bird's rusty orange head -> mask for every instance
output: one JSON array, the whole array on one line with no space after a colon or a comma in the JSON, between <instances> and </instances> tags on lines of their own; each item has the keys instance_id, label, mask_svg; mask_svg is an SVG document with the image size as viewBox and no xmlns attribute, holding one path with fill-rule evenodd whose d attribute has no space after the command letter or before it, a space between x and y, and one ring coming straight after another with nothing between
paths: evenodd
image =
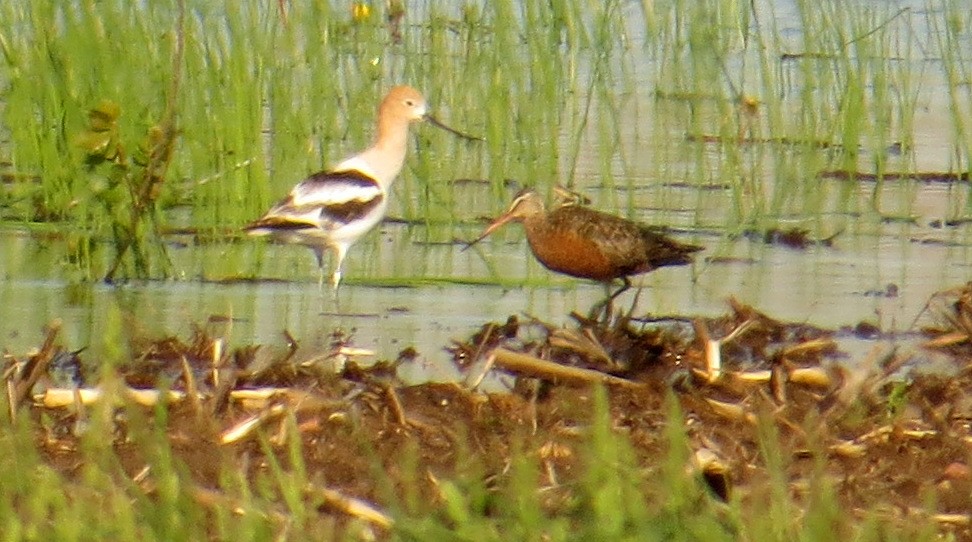
<instances>
[{"instance_id":1,"label":"bird's rusty orange head","mask_svg":"<svg viewBox=\"0 0 972 542\"><path fill-rule=\"evenodd\" d=\"M468 244L464 249L472 246L488 236L501 227L509 222L522 221L530 217L541 215L545 212L545 209L542 197L532 188L526 188L517 193L512 202L508 210L489 225L478 238Z\"/></svg>"}]
</instances>

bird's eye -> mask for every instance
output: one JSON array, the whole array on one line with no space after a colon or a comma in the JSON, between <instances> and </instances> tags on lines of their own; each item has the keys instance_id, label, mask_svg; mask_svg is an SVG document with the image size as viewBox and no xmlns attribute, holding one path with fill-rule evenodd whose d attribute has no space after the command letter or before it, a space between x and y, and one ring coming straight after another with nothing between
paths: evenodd
<instances>
[{"instance_id":1,"label":"bird's eye","mask_svg":"<svg viewBox=\"0 0 972 542\"><path fill-rule=\"evenodd\" d=\"M405 101L405 105L409 107L413 107L415 104L415 102L411 99L406 99Z\"/></svg>"}]
</instances>

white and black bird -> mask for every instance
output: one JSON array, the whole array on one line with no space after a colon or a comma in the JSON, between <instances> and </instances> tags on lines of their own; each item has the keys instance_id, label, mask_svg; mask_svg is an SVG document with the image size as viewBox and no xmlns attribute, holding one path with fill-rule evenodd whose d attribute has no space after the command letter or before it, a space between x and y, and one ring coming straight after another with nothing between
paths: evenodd
<instances>
[{"instance_id":1,"label":"white and black bird","mask_svg":"<svg viewBox=\"0 0 972 542\"><path fill-rule=\"evenodd\" d=\"M243 228L251 235L270 235L274 241L305 245L314 251L320 271L320 283L324 281L324 252L329 250L335 255L330 283L336 290L342 278L342 266L349 247L382 220L387 210L390 187L402 169L405 160L409 127L412 122L425 121L468 139L476 139L453 130L429 115L426 100L419 91L408 86L395 86L386 95L378 108L377 131L372 145L365 150L344 160L331 169L313 174L293 187L288 196L276 204L262 217Z\"/></svg>"}]
</instances>

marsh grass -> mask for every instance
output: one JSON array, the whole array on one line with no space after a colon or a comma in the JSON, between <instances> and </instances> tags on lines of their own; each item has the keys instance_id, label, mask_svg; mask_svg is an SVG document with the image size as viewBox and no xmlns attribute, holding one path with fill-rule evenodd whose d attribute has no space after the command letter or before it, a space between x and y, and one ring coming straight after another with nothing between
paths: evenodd
<instances>
[{"instance_id":1,"label":"marsh grass","mask_svg":"<svg viewBox=\"0 0 972 542\"><path fill-rule=\"evenodd\" d=\"M509 203L506 179L547 189L556 182L590 193L597 207L636 218L648 202L638 190L651 185L652 208L686 200L658 183L727 184L725 192L698 191L694 226L738 231L798 220L825 234L836 229L829 216L881 216L889 206L906 212L917 193L914 187L894 191L895 202L886 202L881 172L913 169L912 140L916 113L940 76L948 95L956 147L953 170L967 171L971 137L967 124L969 24L960 1L943 1L922 14L878 4L796 0L791 8L795 18L779 22L776 4L722 0L651 2L497 2L457 4L440 0L410 3L402 14L395 3L353 13L343 2L257 3L226 9L195 0L186 0L185 55L175 60L178 20L174 2L145 6L114 0L2 5L0 41L6 72L3 117L15 179L39 176L40 183L16 182L7 193L8 213L22 221L62 224L71 238L70 277L85 281L111 274L112 254L126 251L111 225L117 222L99 199L74 139L85 130L87 111L106 99L120 105L119 139L135 143L164 119L174 74L187 74L176 99L176 141L152 219L164 228L175 205L187 206L190 225L213 236L235 232L305 176L368 144L376 103L388 85L405 81L426 91L439 117L487 140L474 145L428 127L418 128L408 166L394 189L392 216L429 225L418 234L426 243L450 240L458 226L478 216L496 216ZM820 190L816 173L829 168L877 172L880 180L867 198L851 182ZM168 269L161 249L144 265L128 264L126 276L207 276L219 263L198 261L196 269ZM458 190L449 183L456 178L487 179L487 192ZM884 151L898 142L904 150L899 158ZM715 217L706 211L715 204L724 210ZM377 247L377 235L362 242ZM244 274L259 272L256 262Z\"/></svg>"},{"instance_id":2,"label":"marsh grass","mask_svg":"<svg viewBox=\"0 0 972 542\"><path fill-rule=\"evenodd\" d=\"M415 448L403 447L397 467L399 485L391 483L377 453L363 445L361 457L372 465L379 507L390 512L396 521L389 534L394 540L616 540L620 539L719 540L832 540L837 532L845 540L935 540L939 534L930 521L915 520L910 525L882 524L875 513L866 511L862 522L840 510L835 493L822 472L811 476L803 498L792 495L773 422L762 423L760 456L769 477L768 492L719 502L690 468L690 443L678 403L670 397L662 444L666 450L660 463L646 470L640 466L624 431L612 425L606 391L595 392L593 416L576 440L582 470L570 487L571 500L558 500L537 455L521 450L497 483L488 483L487 470L472 452L450 476L436 479L438 497L430 500L414 491L428 474L417 467ZM45 459L38 433L54 422L45 416L2 416L0 438L0 512L6 538L82 540L210 539L256 540L303 539L327 540L365 537L376 528L332 512L309 488L327 485L327 472L307 472L300 433L292 414L283 419L286 431L258 433L254 442L263 466L248 473L242 453L215 451L207 460L218 481L216 487L201 488L191 472L204 467L181 460L171 435L189 428L173 428L168 405L147 409L130 404L119 407L106 402L89 409L78 444L81 462L68 467ZM126 437L118 441L115 425L121 421ZM140 471L134 481L127 472ZM517 450L516 437L509 445Z\"/></svg>"},{"instance_id":3,"label":"marsh grass","mask_svg":"<svg viewBox=\"0 0 972 542\"><path fill-rule=\"evenodd\" d=\"M694 142L716 137L720 143L682 145L683 152L693 156L686 175L700 185L718 180L729 183L730 212L722 216L722 226L731 230L742 227L767 228L784 221L802 220L818 230L835 227L822 217L885 212L876 195L883 193L880 180L869 200L861 200L853 182L839 187L839 195L820 188L816 172L828 169L875 172L908 171L915 163L906 149L901 159L892 159L885 150L896 144L909 150L915 115L922 91L921 77L927 73L928 52L916 46L915 17L910 11L865 3L797 2L791 7L798 20L786 20L783 24L797 24L799 32L781 28L772 4L710 1L706 2L657 4L645 17L649 28L659 28L657 35L648 34L646 50L656 63L652 82L662 97L654 115L664 124L666 115L675 118L668 129L678 126L679 117ZM673 101L687 102L686 111L671 107ZM899 199L910 201L916 194L903 190ZM757 143L739 143L737 138L754 138Z\"/></svg>"},{"instance_id":4,"label":"marsh grass","mask_svg":"<svg viewBox=\"0 0 972 542\"><path fill-rule=\"evenodd\" d=\"M967 119L972 112L969 105L972 94L970 87L972 80L972 60L967 43L972 35L970 29L970 15L960 4L950 3L943 7L943 17L931 20L930 25L934 31L933 37L942 56L942 64L947 83L948 103L953 112L951 116L952 128L957 147L953 166L958 171L972 171L970 160L972 153L972 130Z\"/></svg>"}]
</instances>

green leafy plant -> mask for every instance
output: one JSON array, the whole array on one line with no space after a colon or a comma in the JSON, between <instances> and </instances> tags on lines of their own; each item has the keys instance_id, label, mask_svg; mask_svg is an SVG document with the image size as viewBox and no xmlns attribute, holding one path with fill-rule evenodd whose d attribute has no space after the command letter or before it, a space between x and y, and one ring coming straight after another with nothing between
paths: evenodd
<instances>
[{"instance_id":1,"label":"green leafy plant","mask_svg":"<svg viewBox=\"0 0 972 542\"><path fill-rule=\"evenodd\" d=\"M148 278L151 274L151 255L155 251L162 262L164 276L171 273L171 265L159 232L158 214L156 205L168 166L172 158L175 133L171 127L152 125L130 157L119 133L118 122L122 108L114 101L104 100L88 112L88 127L78 135L76 142L83 152L88 171L92 178L90 186L92 196L103 208L110 221L111 232L116 252L114 262L105 276L106 281L114 281L126 257L130 258L133 274L136 278Z\"/></svg>"}]
</instances>

